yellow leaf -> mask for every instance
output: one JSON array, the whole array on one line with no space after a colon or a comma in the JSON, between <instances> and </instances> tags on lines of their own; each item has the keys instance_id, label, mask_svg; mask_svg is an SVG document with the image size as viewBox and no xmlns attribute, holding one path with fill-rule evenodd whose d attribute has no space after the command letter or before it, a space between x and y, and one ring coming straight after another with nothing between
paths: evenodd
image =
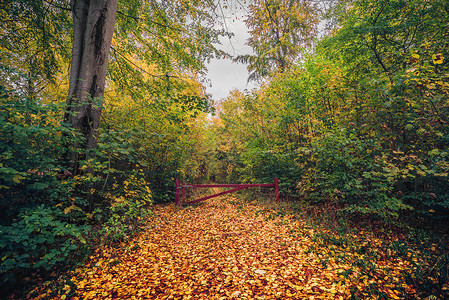
<instances>
[{"instance_id":1,"label":"yellow leaf","mask_svg":"<svg viewBox=\"0 0 449 300\"><path fill-rule=\"evenodd\" d=\"M12 182L19 183L20 183L21 180L25 178L25 177L22 176L17 174L18 175L14 175L12 179L14 181Z\"/></svg>"},{"instance_id":2,"label":"yellow leaf","mask_svg":"<svg viewBox=\"0 0 449 300\"><path fill-rule=\"evenodd\" d=\"M72 205L64 209L64 213L67 214L71 212L72 210L76 210L81 211L83 210L78 207L74 205Z\"/></svg>"},{"instance_id":3,"label":"yellow leaf","mask_svg":"<svg viewBox=\"0 0 449 300\"><path fill-rule=\"evenodd\" d=\"M73 206L71 206L64 209L64 214L66 214L70 213L70 212L73 208Z\"/></svg>"},{"instance_id":4,"label":"yellow leaf","mask_svg":"<svg viewBox=\"0 0 449 300\"><path fill-rule=\"evenodd\" d=\"M399 299L401 298L397 296L394 291L390 290L388 290L388 293L392 300L393 299Z\"/></svg>"},{"instance_id":5,"label":"yellow leaf","mask_svg":"<svg viewBox=\"0 0 449 300\"><path fill-rule=\"evenodd\" d=\"M433 63L436 64L441 64L443 63L444 57L441 53L436 54L432 55Z\"/></svg>"}]
</instances>

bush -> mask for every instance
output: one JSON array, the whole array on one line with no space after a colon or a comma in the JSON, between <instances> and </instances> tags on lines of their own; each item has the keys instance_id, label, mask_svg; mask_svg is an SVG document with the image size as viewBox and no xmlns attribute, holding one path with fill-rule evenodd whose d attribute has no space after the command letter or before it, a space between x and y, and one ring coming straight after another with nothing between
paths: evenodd
<instances>
[{"instance_id":1,"label":"bush","mask_svg":"<svg viewBox=\"0 0 449 300\"><path fill-rule=\"evenodd\" d=\"M113 240L120 240L130 235L135 233L151 214L147 207L152 203L151 192L149 185L143 178L132 175L123 182L123 187L120 187L120 193L113 196L110 193L109 196L111 203L109 214L106 221L103 225L101 233L107 238Z\"/></svg>"},{"instance_id":2,"label":"bush","mask_svg":"<svg viewBox=\"0 0 449 300\"><path fill-rule=\"evenodd\" d=\"M333 201L343 205L350 212L372 213L386 217L397 216L400 210L411 208L394 195L396 181L398 174L393 171L394 166L388 163L381 149L375 139L359 137L354 130L343 128L335 128L312 142L311 148L302 148L302 165L307 171L303 177L300 187L303 195L310 201Z\"/></svg>"},{"instance_id":3,"label":"bush","mask_svg":"<svg viewBox=\"0 0 449 300\"><path fill-rule=\"evenodd\" d=\"M243 181L262 183L272 183L274 178L279 178L280 191L292 195L296 193L295 189L302 172L295 161L297 157L296 153L289 151L284 152L273 150L266 150L259 148L249 148L242 155L243 166L240 171Z\"/></svg>"},{"instance_id":4,"label":"bush","mask_svg":"<svg viewBox=\"0 0 449 300\"><path fill-rule=\"evenodd\" d=\"M49 201L56 205L63 196L61 193L65 193L70 189L69 182L64 182L64 188L61 188L58 176L64 174L64 167L61 163L61 159L64 155L64 147L65 141L69 136L73 136L68 128L54 121L61 114L61 106L51 104L47 105L22 97L11 95L0 88L0 205L2 225L8 225L17 214L19 208Z\"/></svg>"},{"instance_id":5,"label":"bush","mask_svg":"<svg viewBox=\"0 0 449 300\"><path fill-rule=\"evenodd\" d=\"M83 236L87 235L91 227L87 225L74 225L61 220L63 213L56 209L46 208L43 204L33 208L23 209L16 220L9 226L0 226L0 248L2 255L0 265L1 270L0 275L4 282L13 279L13 273L6 274L11 271L16 271L32 268L36 269L41 268L48 270L61 263L67 263L67 259L83 244L87 243Z\"/></svg>"}]
</instances>

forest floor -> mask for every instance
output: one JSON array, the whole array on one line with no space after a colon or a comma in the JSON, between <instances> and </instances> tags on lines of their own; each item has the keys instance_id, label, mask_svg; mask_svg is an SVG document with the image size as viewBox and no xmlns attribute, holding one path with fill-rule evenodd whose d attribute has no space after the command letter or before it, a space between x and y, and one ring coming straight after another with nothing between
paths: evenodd
<instances>
[{"instance_id":1,"label":"forest floor","mask_svg":"<svg viewBox=\"0 0 449 300\"><path fill-rule=\"evenodd\" d=\"M153 216L144 231L124 243L100 247L91 257L88 262L70 273L72 284L64 286L56 299L350 299L424 299L439 299L448 293L448 284L441 285L436 298L423 291L419 285L437 285L437 278L432 278L420 265L424 250L414 248L396 237L388 241L373 232L348 232L344 234L337 234L308 221L282 204L241 200L231 197L221 197L192 206L178 207L173 205L155 206ZM48 297L52 291L48 290L35 299ZM437 245L428 245L428 251L437 251ZM426 280L419 279L420 272L429 276Z\"/></svg>"}]
</instances>

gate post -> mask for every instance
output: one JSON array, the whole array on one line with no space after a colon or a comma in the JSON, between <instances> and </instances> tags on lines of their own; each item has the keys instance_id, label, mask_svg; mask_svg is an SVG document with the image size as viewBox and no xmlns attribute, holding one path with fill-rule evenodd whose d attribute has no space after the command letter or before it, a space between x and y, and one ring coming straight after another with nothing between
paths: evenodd
<instances>
[{"instance_id":1,"label":"gate post","mask_svg":"<svg viewBox=\"0 0 449 300\"><path fill-rule=\"evenodd\" d=\"M185 186L186 184L184 181L182 184L182 202L185 202L186 190Z\"/></svg>"},{"instance_id":2,"label":"gate post","mask_svg":"<svg viewBox=\"0 0 449 300\"><path fill-rule=\"evenodd\" d=\"M275 199L276 203L279 203L279 189L278 178L274 178L275 195Z\"/></svg>"},{"instance_id":3,"label":"gate post","mask_svg":"<svg viewBox=\"0 0 449 300\"><path fill-rule=\"evenodd\" d=\"M175 204L178 206L180 203L180 181L181 180L177 179L175 181L175 187L176 185L175 192L175 199L176 197Z\"/></svg>"}]
</instances>

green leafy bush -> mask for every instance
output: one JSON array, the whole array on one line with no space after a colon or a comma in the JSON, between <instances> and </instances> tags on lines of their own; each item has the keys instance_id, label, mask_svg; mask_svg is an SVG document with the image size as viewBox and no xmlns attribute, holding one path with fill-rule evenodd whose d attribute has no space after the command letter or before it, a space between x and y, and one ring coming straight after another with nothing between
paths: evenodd
<instances>
[{"instance_id":1,"label":"green leafy bush","mask_svg":"<svg viewBox=\"0 0 449 300\"><path fill-rule=\"evenodd\" d=\"M267 150L257 147L251 148L249 147L242 155L242 162L243 166L240 170L242 180L247 182L268 183L272 183L274 178L279 178L280 187L280 191L291 195L295 195L296 186L302 172L295 161L297 157L296 152L273 150Z\"/></svg>"},{"instance_id":2,"label":"green leafy bush","mask_svg":"<svg viewBox=\"0 0 449 300\"><path fill-rule=\"evenodd\" d=\"M64 167L59 159L64 156L64 144L68 137L73 135L68 128L54 121L61 111L61 106L51 104L45 105L35 100L14 95L4 90L0 90L0 207L2 224L7 225L17 213L17 209L24 206L50 201L57 202L70 187L66 186L62 189L58 182L58 176L64 176Z\"/></svg>"},{"instance_id":3,"label":"green leafy bush","mask_svg":"<svg viewBox=\"0 0 449 300\"><path fill-rule=\"evenodd\" d=\"M148 207L152 202L151 189L150 191L149 185L142 177L138 177L143 174L138 172L136 175L130 175L127 179L123 181L119 191L113 195L108 192L108 197L111 203L108 216L105 223L103 225L101 233L106 237L113 240L120 240L138 231L139 229L151 215L151 213Z\"/></svg>"},{"instance_id":4,"label":"green leafy bush","mask_svg":"<svg viewBox=\"0 0 449 300\"><path fill-rule=\"evenodd\" d=\"M378 214L384 216L397 216L400 210L412 208L394 196L394 189L397 173L392 172L391 167L386 161L381 149L373 138L360 138L354 130L334 128L325 135L314 140L310 148L302 148L303 166L307 170L300 185L303 195L312 201L333 201L345 206L347 211Z\"/></svg>"},{"instance_id":5,"label":"green leafy bush","mask_svg":"<svg viewBox=\"0 0 449 300\"><path fill-rule=\"evenodd\" d=\"M52 268L56 265L65 262L82 244L86 244L85 236L87 235L91 227L87 225L75 225L62 220L64 214L58 210L39 205L33 208L23 209L14 222L9 226L0 226L0 251L2 255L0 263L1 270L0 275L4 281L10 280L13 273L7 274L7 272L21 270L19 269L42 268L48 270Z\"/></svg>"}]
</instances>

